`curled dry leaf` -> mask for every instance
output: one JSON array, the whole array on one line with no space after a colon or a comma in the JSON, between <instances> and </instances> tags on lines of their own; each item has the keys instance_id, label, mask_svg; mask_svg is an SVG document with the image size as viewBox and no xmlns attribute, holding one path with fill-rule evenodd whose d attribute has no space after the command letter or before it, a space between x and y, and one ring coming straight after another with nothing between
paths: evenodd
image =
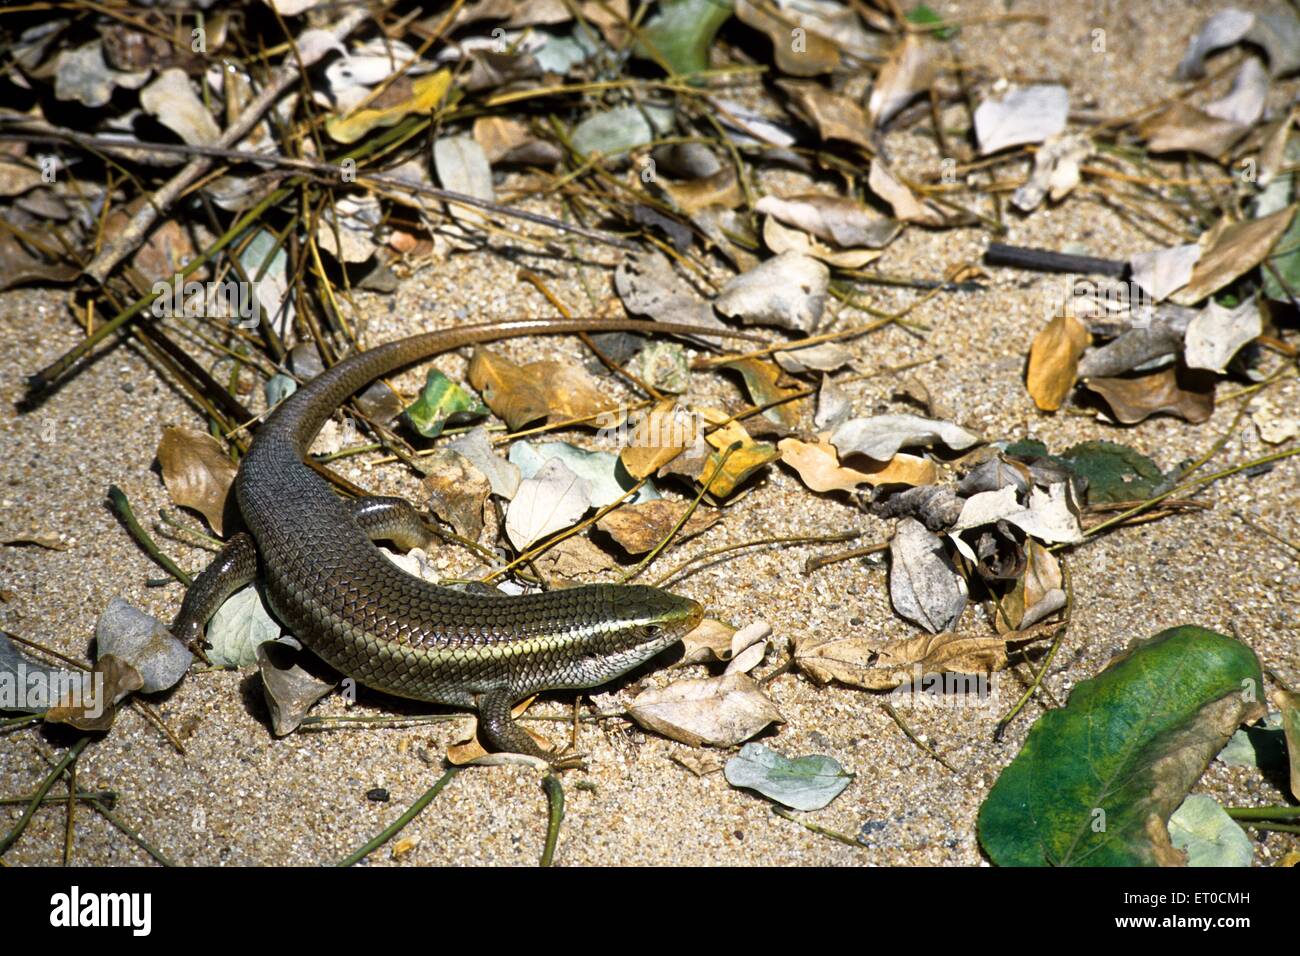
<instances>
[{"instance_id":1,"label":"curled dry leaf","mask_svg":"<svg viewBox=\"0 0 1300 956\"><path fill-rule=\"evenodd\" d=\"M471 541L477 541L484 527L484 506L492 489L491 483L486 475L461 453L451 448L442 448L424 461L425 475L422 482L431 511L454 528L457 534Z\"/></svg>"},{"instance_id":2,"label":"curled dry leaf","mask_svg":"<svg viewBox=\"0 0 1300 956\"><path fill-rule=\"evenodd\" d=\"M448 449L462 455L480 472L488 478L493 493L506 500L513 499L522 478L519 467L493 452L485 427L479 426L448 444Z\"/></svg>"},{"instance_id":3,"label":"curled dry leaf","mask_svg":"<svg viewBox=\"0 0 1300 956\"><path fill-rule=\"evenodd\" d=\"M868 207L847 197L812 193L785 198L769 195L762 197L755 205L755 211L771 215L785 224L804 231L819 239L830 242L841 249L865 247L877 249L887 245L901 230L902 224L896 220L882 217Z\"/></svg>"},{"instance_id":4,"label":"curled dry leaf","mask_svg":"<svg viewBox=\"0 0 1300 956\"><path fill-rule=\"evenodd\" d=\"M843 345L835 342L825 342L815 345L774 352L774 358L783 370L792 374L799 374L814 370L826 372L834 371L853 362L854 358L853 353Z\"/></svg>"},{"instance_id":5,"label":"curled dry leaf","mask_svg":"<svg viewBox=\"0 0 1300 956\"><path fill-rule=\"evenodd\" d=\"M964 673L986 673L1003 669L1007 664L1006 641L999 637L966 637L944 632L891 641L873 637L809 635L796 639L794 659L800 670L819 683L824 684L834 681L850 686L875 691L895 689L921 675L949 672Z\"/></svg>"},{"instance_id":6,"label":"curled dry leaf","mask_svg":"<svg viewBox=\"0 0 1300 956\"><path fill-rule=\"evenodd\" d=\"M1025 213L1037 208L1048 195L1053 201L1057 201L1073 190L1081 180L1081 165L1093 151L1092 140L1086 136L1075 134L1063 133L1049 138L1035 154L1035 164L1028 181L1014 192L1012 199L1014 205Z\"/></svg>"},{"instance_id":7,"label":"curled dry leaf","mask_svg":"<svg viewBox=\"0 0 1300 956\"><path fill-rule=\"evenodd\" d=\"M709 303L703 301L683 278L675 272L669 259L657 249L646 253L628 254L615 272L615 288L628 312L647 316L658 321L683 323L726 330L727 326L717 317Z\"/></svg>"},{"instance_id":8,"label":"curled dry leaf","mask_svg":"<svg viewBox=\"0 0 1300 956\"><path fill-rule=\"evenodd\" d=\"M265 700L271 717L272 729L275 736L282 737L297 730L310 708L337 685L317 679L292 660L290 647L277 642L260 644L255 651Z\"/></svg>"},{"instance_id":9,"label":"curled dry leaf","mask_svg":"<svg viewBox=\"0 0 1300 956\"><path fill-rule=\"evenodd\" d=\"M681 663L687 664L719 662L728 660L731 656L732 638L739 631L735 628L713 618L704 618L696 627L682 638L685 650Z\"/></svg>"},{"instance_id":10,"label":"curled dry leaf","mask_svg":"<svg viewBox=\"0 0 1300 956\"><path fill-rule=\"evenodd\" d=\"M878 461L889 461L902 447L929 446L941 443L954 450L962 451L982 441L978 436L955 424L908 414L895 414L848 420L836 428L831 436L831 441L842 454L861 454Z\"/></svg>"},{"instance_id":11,"label":"curled dry leaf","mask_svg":"<svg viewBox=\"0 0 1300 956\"><path fill-rule=\"evenodd\" d=\"M873 159L870 167L868 185L874 193L890 205L896 218L905 222L913 222L930 226L941 226L947 221L944 213L936 206L920 201L911 190L896 177L886 164L878 159Z\"/></svg>"},{"instance_id":12,"label":"curled dry leaf","mask_svg":"<svg viewBox=\"0 0 1300 956\"><path fill-rule=\"evenodd\" d=\"M818 429L832 429L851 417L853 410L852 402L845 391L828 376L824 374L818 393L816 410L814 416L814 426Z\"/></svg>"},{"instance_id":13,"label":"curled dry leaf","mask_svg":"<svg viewBox=\"0 0 1300 956\"><path fill-rule=\"evenodd\" d=\"M582 368L568 363L546 360L519 365L484 348L477 348L471 360L468 376L471 383L483 396L489 407L513 430L544 417L552 422L593 416L617 409L617 402L602 394L594 379Z\"/></svg>"},{"instance_id":14,"label":"curled dry leaf","mask_svg":"<svg viewBox=\"0 0 1300 956\"><path fill-rule=\"evenodd\" d=\"M113 723L119 702L142 687L142 677L132 666L112 655L101 655L97 661L91 674L77 675L83 677L83 683L78 686L65 686L63 696L45 712L45 723L63 723L84 731L105 732Z\"/></svg>"},{"instance_id":15,"label":"curled dry leaf","mask_svg":"<svg viewBox=\"0 0 1300 956\"><path fill-rule=\"evenodd\" d=\"M774 59L779 70L790 76L807 77L833 72L840 63L839 48L834 41L807 25L797 8L783 9L780 16L771 13L765 5L744 0L735 0L735 13L742 23L767 35L772 43ZM792 40L792 29L800 29L803 42L797 50Z\"/></svg>"},{"instance_id":16,"label":"curled dry leaf","mask_svg":"<svg viewBox=\"0 0 1300 956\"><path fill-rule=\"evenodd\" d=\"M404 78L393 85L389 90L406 91L408 95L386 106L365 108L345 116L334 116L326 122L326 132L337 142L348 144L355 142L374 129L394 125L412 113L430 113L442 100L451 86L451 72L447 69L441 69L434 73L417 77L406 83Z\"/></svg>"},{"instance_id":17,"label":"curled dry leaf","mask_svg":"<svg viewBox=\"0 0 1300 956\"><path fill-rule=\"evenodd\" d=\"M794 398L802 389L779 384L783 376L780 368L773 361L750 357L727 363L724 367L740 372L753 403L757 406L767 406L762 413L764 419L776 426L779 431L787 432L798 427L807 404L806 400Z\"/></svg>"},{"instance_id":18,"label":"curled dry leaf","mask_svg":"<svg viewBox=\"0 0 1300 956\"><path fill-rule=\"evenodd\" d=\"M865 113L856 101L845 95L829 90L817 82L780 80L775 84L786 92L795 108L813 124L824 141L841 140L859 145L868 150L873 150Z\"/></svg>"},{"instance_id":19,"label":"curled dry leaf","mask_svg":"<svg viewBox=\"0 0 1300 956\"><path fill-rule=\"evenodd\" d=\"M1289 224L1298 206L1293 204L1261 218L1232 223L1222 219L1202 240L1203 252L1187 285L1172 295L1170 300L1181 305L1192 305L1222 288L1258 265L1270 251Z\"/></svg>"},{"instance_id":20,"label":"curled dry leaf","mask_svg":"<svg viewBox=\"0 0 1300 956\"><path fill-rule=\"evenodd\" d=\"M868 481L869 476L864 473L839 465L837 453L834 446L820 441L814 444L786 437L779 442L782 461L793 468L807 487L816 492L849 491Z\"/></svg>"},{"instance_id":21,"label":"curled dry leaf","mask_svg":"<svg viewBox=\"0 0 1300 956\"><path fill-rule=\"evenodd\" d=\"M164 71L140 92L140 100L144 110L175 133L187 144L193 146L205 146L215 144L222 133L208 110L195 92L185 71L178 68L171 68Z\"/></svg>"},{"instance_id":22,"label":"curled dry leaf","mask_svg":"<svg viewBox=\"0 0 1300 956\"><path fill-rule=\"evenodd\" d=\"M733 746L750 738L772 723L784 723L784 717L754 679L742 672L709 678L678 681L664 688L647 690L638 695L628 708L628 714L643 727L690 746Z\"/></svg>"},{"instance_id":23,"label":"curled dry leaf","mask_svg":"<svg viewBox=\"0 0 1300 956\"><path fill-rule=\"evenodd\" d=\"M915 98L929 89L937 76L937 46L930 38L908 31L893 50L878 74L867 103L867 115L872 127L881 127Z\"/></svg>"},{"instance_id":24,"label":"curled dry leaf","mask_svg":"<svg viewBox=\"0 0 1300 956\"><path fill-rule=\"evenodd\" d=\"M1124 424L1135 424L1154 414L1163 413L1175 415L1195 424L1208 420L1213 413L1215 379L1212 373L1187 369L1182 365L1131 378L1093 378L1085 380L1086 386L1103 397L1117 420Z\"/></svg>"},{"instance_id":25,"label":"curled dry leaf","mask_svg":"<svg viewBox=\"0 0 1300 956\"><path fill-rule=\"evenodd\" d=\"M1192 369L1204 369L1222 373L1238 350L1262 333L1262 319L1258 302L1252 297L1229 310L1212 300L1192 318L1187 328L1183 358L1185 364Z\"/></svg>"},{"instance_id":26,"label":"curled dry leaf","mask_svg":"<svg viewBox=\"0 0 1300 956\"><path fill-rule=\"evenodd\" d=\"M1133 281L1157 303L1184 286L1190 281L1195 266L1202 254L1201 246L1195 242L1133 254L1129 259Z\"/></svg>"},{"instance_id":27,"label":"curled dry leaf","mask_svg":"<svg viewBox=\"0 0 1300 956\"><path fill-rule=\"evenodd\" d=\"M715 449L697 474L700 479L709 481L708 493L722 499L733 493L740 484L766 465L778 459L781 455L776 446L766 442L756 442L739 422L732 422L706 436L705 441ZM725 453L734 443L739 443L739 447L727 457L725 466L719 471Z\"/></svg>"},{"instance_id":28,"label":"curled dry leaf","mask_svg":"<svg viewBox=\"0 0 1300 956\"><path fill-rule=\"evenodd\" d=\"M200 512L219 536L224 534L223 517L230 489L238 469L214 437L203 431L183 426L169 426L165 430L156 452L165 485L173 502L179 506L192 508Z\"/></svg>"},{"instance_id":29,"label":"curled dry leaf","mask_svg":"<svg viewBox=\"0 0 1300 956\"><path fill-rule=\"evenodd\" d=\"M1046 411L1058 410L1074 384L1080 358L1090 342L1089 330L1076 318L1067 312L1056 316L1036 336L1030 350L1027 378L1028 391L1039 409Z\"/></svg>"},{"instance_id":30,"label":"curled dry leaf","mask_svg":"<svg viewBox=\"0 0 1300 956\"><path fill-rule=\"evenodd\" d=\"M656 499L614 509L597 521L597 527L611 536L624 550L633 555L646 553L660 544L689 507L683 502ZM722 519L718 512L697 509L677 533L675 540L685 540L706 530Z\"/></svg>"},{"instance_id":31,"label":"curled dry leaf","mask_svg":"<svg viewBox=\"0 0 1300 956\"><path fill-rule=\"evenodd\" d=\"M966 583L946 553L941 539L914 518L903 518L899 522L894 536L890 543L890 563L889 582L891 602L898 613L933 633L949 630L956 624L966 606L968 595Z\"/></svg>"},{"instance_id":32,"label":"curled dry leaf","mask_svg":"<svg viewBox=\"0 0 1300 956\"><path fill-rule=\"evenodd\" d=\"M590 483L574 474L561 460L553 459L546 462L534 477L522 481L507 511L505 526L506 533L516 548L522 550L555 532L572 526L591 506Z\"/></svg>"},{"instance_id":33,"label":"curled dry leaf","mask_svg":"<svg viewBox=\"0 0 1300 956\"><path fill-rule=\"evenodd\" d=\"M697 416L669 399L655 405L650 411L634 428L627 444L620 453L620 459L629 474L638 479L652 475L694 443L700 430L700 422Z\"/></svg>"},{"instance_id":34,"label":"curled dry leaf","mask_svg":"<svg viewBox=\"0 0 1300 956\"><path fill-rule=\"evenodd\" d=\"M439 180L446 189L466 194L485 201L495 202L496 198L491 167L486 153L476 140L467 135L441 137L435 141L433 149L434 164ZM448 208L454 219L468 226L481 227L489 221L484 211L456 203L448 203Z\"/></svg>"},{"instance_id":35,"label":"curled dry leaf","mask_svg":"<svg viewBox=\"0 0 1300 956\"><path fill-rule=\"evenodd\" d=\"M682 211L691 217L703 210L713 206L731 210L742 204L744 197L734 167L727 166L708 176L674 184L664 183L663 188Z\"/></svg>"},{"instance_id":36,"label":"curled dry leaf","mask_svg":"<svg viewBox=\"0 0 1300 956\"><path fill-rule=\"evenodd\" d=\"M615 561L609 554L582 535L575 535L564 539L549 547L534 559L535 564L543 574L572 581L588 581L592 575L615 568Z\"/></svg>"},{"instance_id":37,"label":"curled dry leaf","mask_svg":"<svg viewBox=\"0 0 1300 956\"><path fill-rule=\"evenodd\" d=\"M1067 599L1060 566L1052 552L1032 538L1025 541L1026 565L1023 573L1009 593L998 603L995 623L999 632L1022 630L1031 626L1064 607Z\"/></svg>"},{"instance_id":38,"label":"curled dry leaf","mask_svg":"<svg viewBox=\"0 0 1300 956\"><path fill-rule=\"evenodd\" d=\"M807 255L833 266L849 269L859 268L882 256L881 250L866 248L840 250L832 247L799 229L784 225L774 216L764 216L762 234L765 245L776 254L791 252Z\"/></svg>"},{"instance_id":39,"label":"curled dry leaf","mask_svg":"<svg viewBox=\"0 0 1300 956\"><path fill-rule=\"evenodd\" d=\"M154 693L173 687L186 674L193 660L193 655L160 621L134 607L119 597L114 597L97 620L95 628L96 654L99 659L110 655L135 669L141 679L140 689L147 693Z\"/></svg>"},{"instance_id":40,"label":"curled dry leaf","mask_svg":"<svg viewBox=\"0 0 1300 956\"><path fill-rule=\"evenodd\" d=\"M829 269L816 259L797 252L785 252L728 281L714 302L714 308L724 316L738 319L745 325L762 324L808 332L818 324L824 310L829 282Z\"/></svg>"}]
</instances>

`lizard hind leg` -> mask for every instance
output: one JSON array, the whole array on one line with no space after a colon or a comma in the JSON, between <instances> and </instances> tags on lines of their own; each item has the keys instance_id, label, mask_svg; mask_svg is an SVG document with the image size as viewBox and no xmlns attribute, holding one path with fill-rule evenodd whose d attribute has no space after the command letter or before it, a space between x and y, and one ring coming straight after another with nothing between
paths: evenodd
<instances>
[{"instance_id":1,"label":"lizard hind leg","mask_svg":"<svg viewBox=\"0 0 1300 956\"><path fill-rule=\"evenodd\" d=\"M352 514L362 529L371 540L388 540L404 551L419 547L428 550L437 539L435 535L428 529L419 513L411 503L404 498L385 496L376 496L358 499L350 503Z\"/></svg>"},{"instance_id":2,"label":"lizard hind leg","mask_svg":"<svg viewBox=\"0 0 1300 956\"><path fill-rule=\"evenodd\" d=\"M477 702L479 735L481 740L496 751L522 754L539 758L547 762L555 770L573 769L586 767L583 755L569 752L554 753L543 749L511 716L513 696L506 688L481 694Z\"/></svg>"}]
</instances>

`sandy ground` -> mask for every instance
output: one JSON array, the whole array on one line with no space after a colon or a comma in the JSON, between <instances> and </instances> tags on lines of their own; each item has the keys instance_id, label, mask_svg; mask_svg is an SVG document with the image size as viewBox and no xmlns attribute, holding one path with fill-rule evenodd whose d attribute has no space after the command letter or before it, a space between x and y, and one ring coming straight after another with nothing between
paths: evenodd
<instances>
[{"instance_id":1,"label":"sandy ground","mask_svg":"<svg viewBox=\"0 0 1300 956\"><path fill-rule=\"evenodd\" d=\"M980 864L973 826L979 804L1041 710L1032 702L1001 744L991 741L995 720L1023 690L1016 676L997 674L993 712L900 708L907 722L959 770L952 774L908 740L871 695L784 675L770 689L788 723L763 739L787 755L829 753L857 776L842 796L812 818L822 826L866 838L868 848L848 847L775 816L761 798L729 788L719 772L697 777L669 759L687 748L619 721L583 726L591 772L566 776L568 810L557 857L560 864ZM336 860L375 834L434 782L457 724L303 732L278 740L271 736L255 678L228 671L193 675L155 704L187 748L184 756L133 709L79 760L79 785L118 791L118 814L176 862L191 864L313 864ZM164 425L203 423L174 387L129 345L107 349L33 411L18 413L24 375L75 343L78 333L59 292L20 290L0 296L0 380L3 441L0 525L7 529L35 525L66 536L67 551L0 547L0 626L80 658L87 654L97 615L115 594L166 620L182 597L178 586L146 587L162 573L132 543L104 504L106 487L118 483L147 521L169 503L152 459ZM1226 479L1198 496L1213 509L1111 534L1078 549L1071 559L1077 602L1074 627L1044 683L1058 701L1133 639L1185 622L1238 633L1281 679L1300 686L1299 566L1293 555L1248 529L1232 512L1241 509L1285 537L1300 540L1300 463L1291 458L1264 475ZM1168 468L1199 455L1228 427L1237 405L1228 401L1201 427L1163 417L1123 430L1084 416L1037 414L1021 382L1025 353L1045 314L1049 280L1002 270L983 293L944 295L920 307L913 317L933 329L923 338L893 329L853 343L861 371L937 356L920 376L949 401L961 423L991 438L1039 437L1055 449L1096 437L1128 442ZM1048 12L1051 25L969 26L962 46L966 62L1022 77L1065 77L1075 105L1117 116L1177 90L1172 71L1203 15L1227 4L1016 3L1015 12ZM782 640L806 630L914 633L890 608L883 565L845 562L808 576L801 570L809 548L742 551L685 577L678 590L707 602L711 614L739 624L761 616ZM505 766L464 771L405 833L420 840L403 864L534 864L543 848L547 805L535 770ZM360 297L357 316L370 343L455 322L549 313L539 295L514 279L518 265L491 251L455 256L412 277L394 297ZM814 495L778 465L713 530L668 557L670 564L708 548L769 536L862 529L864 542L881 539L888 527L839 498ZM1027 218L1010 216L1008 242L1121 257L1155 244L1096 202L1076 198ZM879 264L890 271L928 277L983 252L984 232L908 230ZM0 794L29 793L66 739L25 731L0 736ZM149 858L104 820L80 813L73 860L83 864L144 864ZM1215 763L1197 787L1228 805L1279 803L1287 796L1257 772ZM61 859L63 812L41 811L6 863L52 863ZM418 496L411 475L354 459L339 470L372 490ZM518 261L545 273L569 302L587 301L573 263L523 254ZM897 380L887 376L849 386L859 414L905 408L891 397ZM932 143L897 133L888 141L900 165L937 162ZM585 280L604 297L617 251L584 249ZM737 382L697 375L694 395L739 403ZM510 355L539 356L551 350L586 362L576 341L503 346ZM365 694L353 714L412 713L400 702ZM1273 863L1297 841L1276 833L1259 842L1257 861ZM1260 444L1233 437L1214 465L1262 455ZM881 308L896 308L917 294L867 288L867 299ZM207 553L168 541L165 547L187 567L201 568ZM944 12L1003 12L1002 3L934 4ZM638 675L638 682L658 686L697 672L661 671ZM972 634L989 632L982 609L971 608L960 625ZM1300 391L1294 378L1271 395L1294 408ZM1093 54L1090 30L1106 28L1109 53ZM446 356L438 364L452 375L464 374L464 357ZM375 786L391 792L390 804L366 799ZM1295 94L1295 82L1273 92L1279 105ZM372 866L392 862L387 847L371 856ZM0 810L0 828L18 819L12 807ZM342 713L336 697L317 712ZM726 755L695 752L719 767ZM627 684L610 705L630 699Z\"/></svg>"}]
</instances>

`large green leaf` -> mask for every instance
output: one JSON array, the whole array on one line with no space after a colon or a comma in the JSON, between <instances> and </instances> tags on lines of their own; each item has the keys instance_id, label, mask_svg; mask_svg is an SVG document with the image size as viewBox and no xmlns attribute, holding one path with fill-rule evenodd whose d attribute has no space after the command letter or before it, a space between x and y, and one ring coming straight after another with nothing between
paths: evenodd
<instances>
[{"instance_id":1,"label":"large green leaf","mask_svg":"<svg viewBox=\"0 0 1300 956\"><path fill-rule=\"evenodd\" d=\"M733 6L730 0L664 0L659 5L659 12L649 20L642 32L645 39L676 74L689 74L706 70L709 65L708 51L719 28L733 14ZM650 52L643 43L637 43L635 50L638 56L651 57Z\"/></svg>"},{"instance_id":2,"label":"large green leaf","mask_svg":"<svg viewBox=\"0 0 1300 956\"><path fill-rule=\"evenodd\" d=\"M1080 865L1107 866L1177 864L1183 856L1171 846L1166 825L1169 817L1240 723L1262 715L1260 665L1251 649L1229 637L1197 626L1183 626L1162 632L1137 645L1094 678L1077 685L1065 708L1046 712L1031 729L1020 753L1001 775L979 811L979 839L990 858L999 865Z\"/></svg>"}]
</instances>

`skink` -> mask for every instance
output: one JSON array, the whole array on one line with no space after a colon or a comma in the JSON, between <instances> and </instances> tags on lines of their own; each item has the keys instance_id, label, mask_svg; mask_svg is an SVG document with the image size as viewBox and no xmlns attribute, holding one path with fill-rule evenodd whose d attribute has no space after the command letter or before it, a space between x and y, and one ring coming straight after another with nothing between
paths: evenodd
<instances>
[{"instance_id":1,"label":"skink","mask_svg":"<svg viewBox=\"0 0 1300 956\"><path fill-rule=\"evenodd\" d=\"M189 588L171 630L191 647L201 648L206 624L226 598L261 575L274 612L302 643L343 674L373 688L403 697L478 711L480 737L493 749L538 756L557 766L573 765L572 757L548 754L512 720L514 704L542 690L593 688L627 672L679 640L701 620L699 603L653 587L598 584L518 596L466 592L429 583L399 570L372 542L387 539L403 549L431 544L431 535L412 504L399 497L342 500L302 459L328 417L355 392L382 375L457 347L528 335L616 331L719 335L716 329L628 320L599 323L576 321L521 321L438 330L385 344L347 358L309 382L275 408L259 428L236 476L235 491L247 532L237 532Z\"/></svg>"}]
</instances>

